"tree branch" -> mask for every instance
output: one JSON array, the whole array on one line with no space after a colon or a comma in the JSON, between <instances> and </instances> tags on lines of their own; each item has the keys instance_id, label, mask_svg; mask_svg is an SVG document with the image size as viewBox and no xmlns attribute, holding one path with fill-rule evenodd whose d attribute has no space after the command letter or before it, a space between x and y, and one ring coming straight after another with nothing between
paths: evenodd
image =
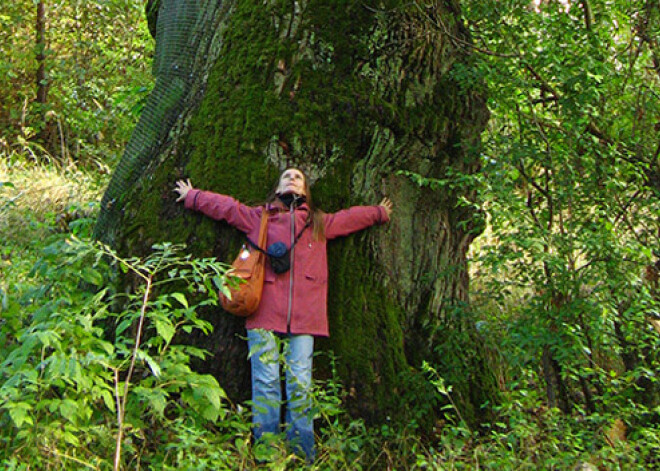
<instances>
[{"instance_id":1,"label":"tree branch","mask_svg":"<svg viewBox=\"0 0 660 471\"><path fill-rule=\"evenodd\" d=\"M125 381L123 395L121 402L121 410L118 416L118 428L115 454L114 467L114 471L119 471L121 462L121 447L122 443L125 414L130 382L134 369L141 342L141 338L147 307L152 285L152 277L151 275L146 278L147 284L145 288L145 292L142 303L133 352L131 358L131 363Z\"/></svg>"}]
</instances>

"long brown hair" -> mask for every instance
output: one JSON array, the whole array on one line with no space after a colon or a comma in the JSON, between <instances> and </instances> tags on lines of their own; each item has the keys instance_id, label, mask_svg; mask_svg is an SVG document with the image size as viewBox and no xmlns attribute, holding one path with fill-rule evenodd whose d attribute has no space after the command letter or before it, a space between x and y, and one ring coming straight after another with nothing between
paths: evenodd
<instances>
[{"instance_id":1,"label":"long brown hair","mask_svg":"<svg viewBox=\"0 0 660 471\"><path fill-rule=\"evenodd\" d=\"M278 199L277 191L282 174L288 170L294 169L300 171L304 178L304 185L306 196L306 203L309 208L309 215L307 219L311 221L312 235L313 241L320 241L325 239L325 230L323 218L324 212L316 207L313 202L309 180L304 171L296 167L287 167L280 175L271 192L267 198L266 202L271 203Z\"/></svg>"}]
</instances>

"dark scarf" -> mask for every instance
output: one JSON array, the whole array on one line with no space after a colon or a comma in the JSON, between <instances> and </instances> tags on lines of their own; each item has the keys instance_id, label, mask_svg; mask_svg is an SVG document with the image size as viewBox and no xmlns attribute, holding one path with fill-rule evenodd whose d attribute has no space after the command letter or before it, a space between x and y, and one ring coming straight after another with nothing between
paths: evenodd
<instances>
[{"instance_id":1,"label":"dark scarf","mask_svg":"<svg viewBox=\"0 0 660 471\"><path fill-rule=\"evenodd\" d=\"M284 194L278 195L279 200L288 208L294 207L295 208L299 207L301 204L305 203L306 199L305 195L299 195L291 193Z\"/></svg>"}]
</instances>

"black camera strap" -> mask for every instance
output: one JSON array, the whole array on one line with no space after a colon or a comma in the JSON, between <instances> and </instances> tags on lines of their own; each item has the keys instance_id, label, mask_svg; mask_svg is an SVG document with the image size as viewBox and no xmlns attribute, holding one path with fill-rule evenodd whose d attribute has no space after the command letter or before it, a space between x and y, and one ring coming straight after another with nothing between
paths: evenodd
<instances>
[{"instance_id":1,"label":"black camera strap","mask_svg":"<svg viewBox=\"0 0 660 471\"><path fill-rule=\"evenodd\" d=\"M296 236L292 245L288 250L289 251L295 246L305 230L311 225L312 221L311 216L307 221L303 228L300 231L297 236ZM269 256L271 255L261 248L251 240L248 237L247 239L250 245L259 251Z\"/></svg>"}]
</instances>

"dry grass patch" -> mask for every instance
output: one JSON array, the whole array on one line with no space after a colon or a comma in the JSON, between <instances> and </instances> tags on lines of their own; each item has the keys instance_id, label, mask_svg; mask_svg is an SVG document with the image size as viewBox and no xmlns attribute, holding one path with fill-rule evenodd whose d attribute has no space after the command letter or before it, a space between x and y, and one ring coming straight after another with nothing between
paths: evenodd
<instances>
[{"instance_id":1,"label":"dry grass patch","mask_svg":"<svg viewBox=\"0 0 660 471\"><path fill-rule=\"evenodd\" d=\"M89 210L100 200L105 182L98 177L84 172L74 166L60 167L53 165L41 165L23 162L11 163L0 161L0 182L8 182L12 185L0 185L0 231L3 241L19 243L42 238L49 229L41 223L51 221L59 215L65 215L74 209Z\"/></svg>"}]
</instances>

